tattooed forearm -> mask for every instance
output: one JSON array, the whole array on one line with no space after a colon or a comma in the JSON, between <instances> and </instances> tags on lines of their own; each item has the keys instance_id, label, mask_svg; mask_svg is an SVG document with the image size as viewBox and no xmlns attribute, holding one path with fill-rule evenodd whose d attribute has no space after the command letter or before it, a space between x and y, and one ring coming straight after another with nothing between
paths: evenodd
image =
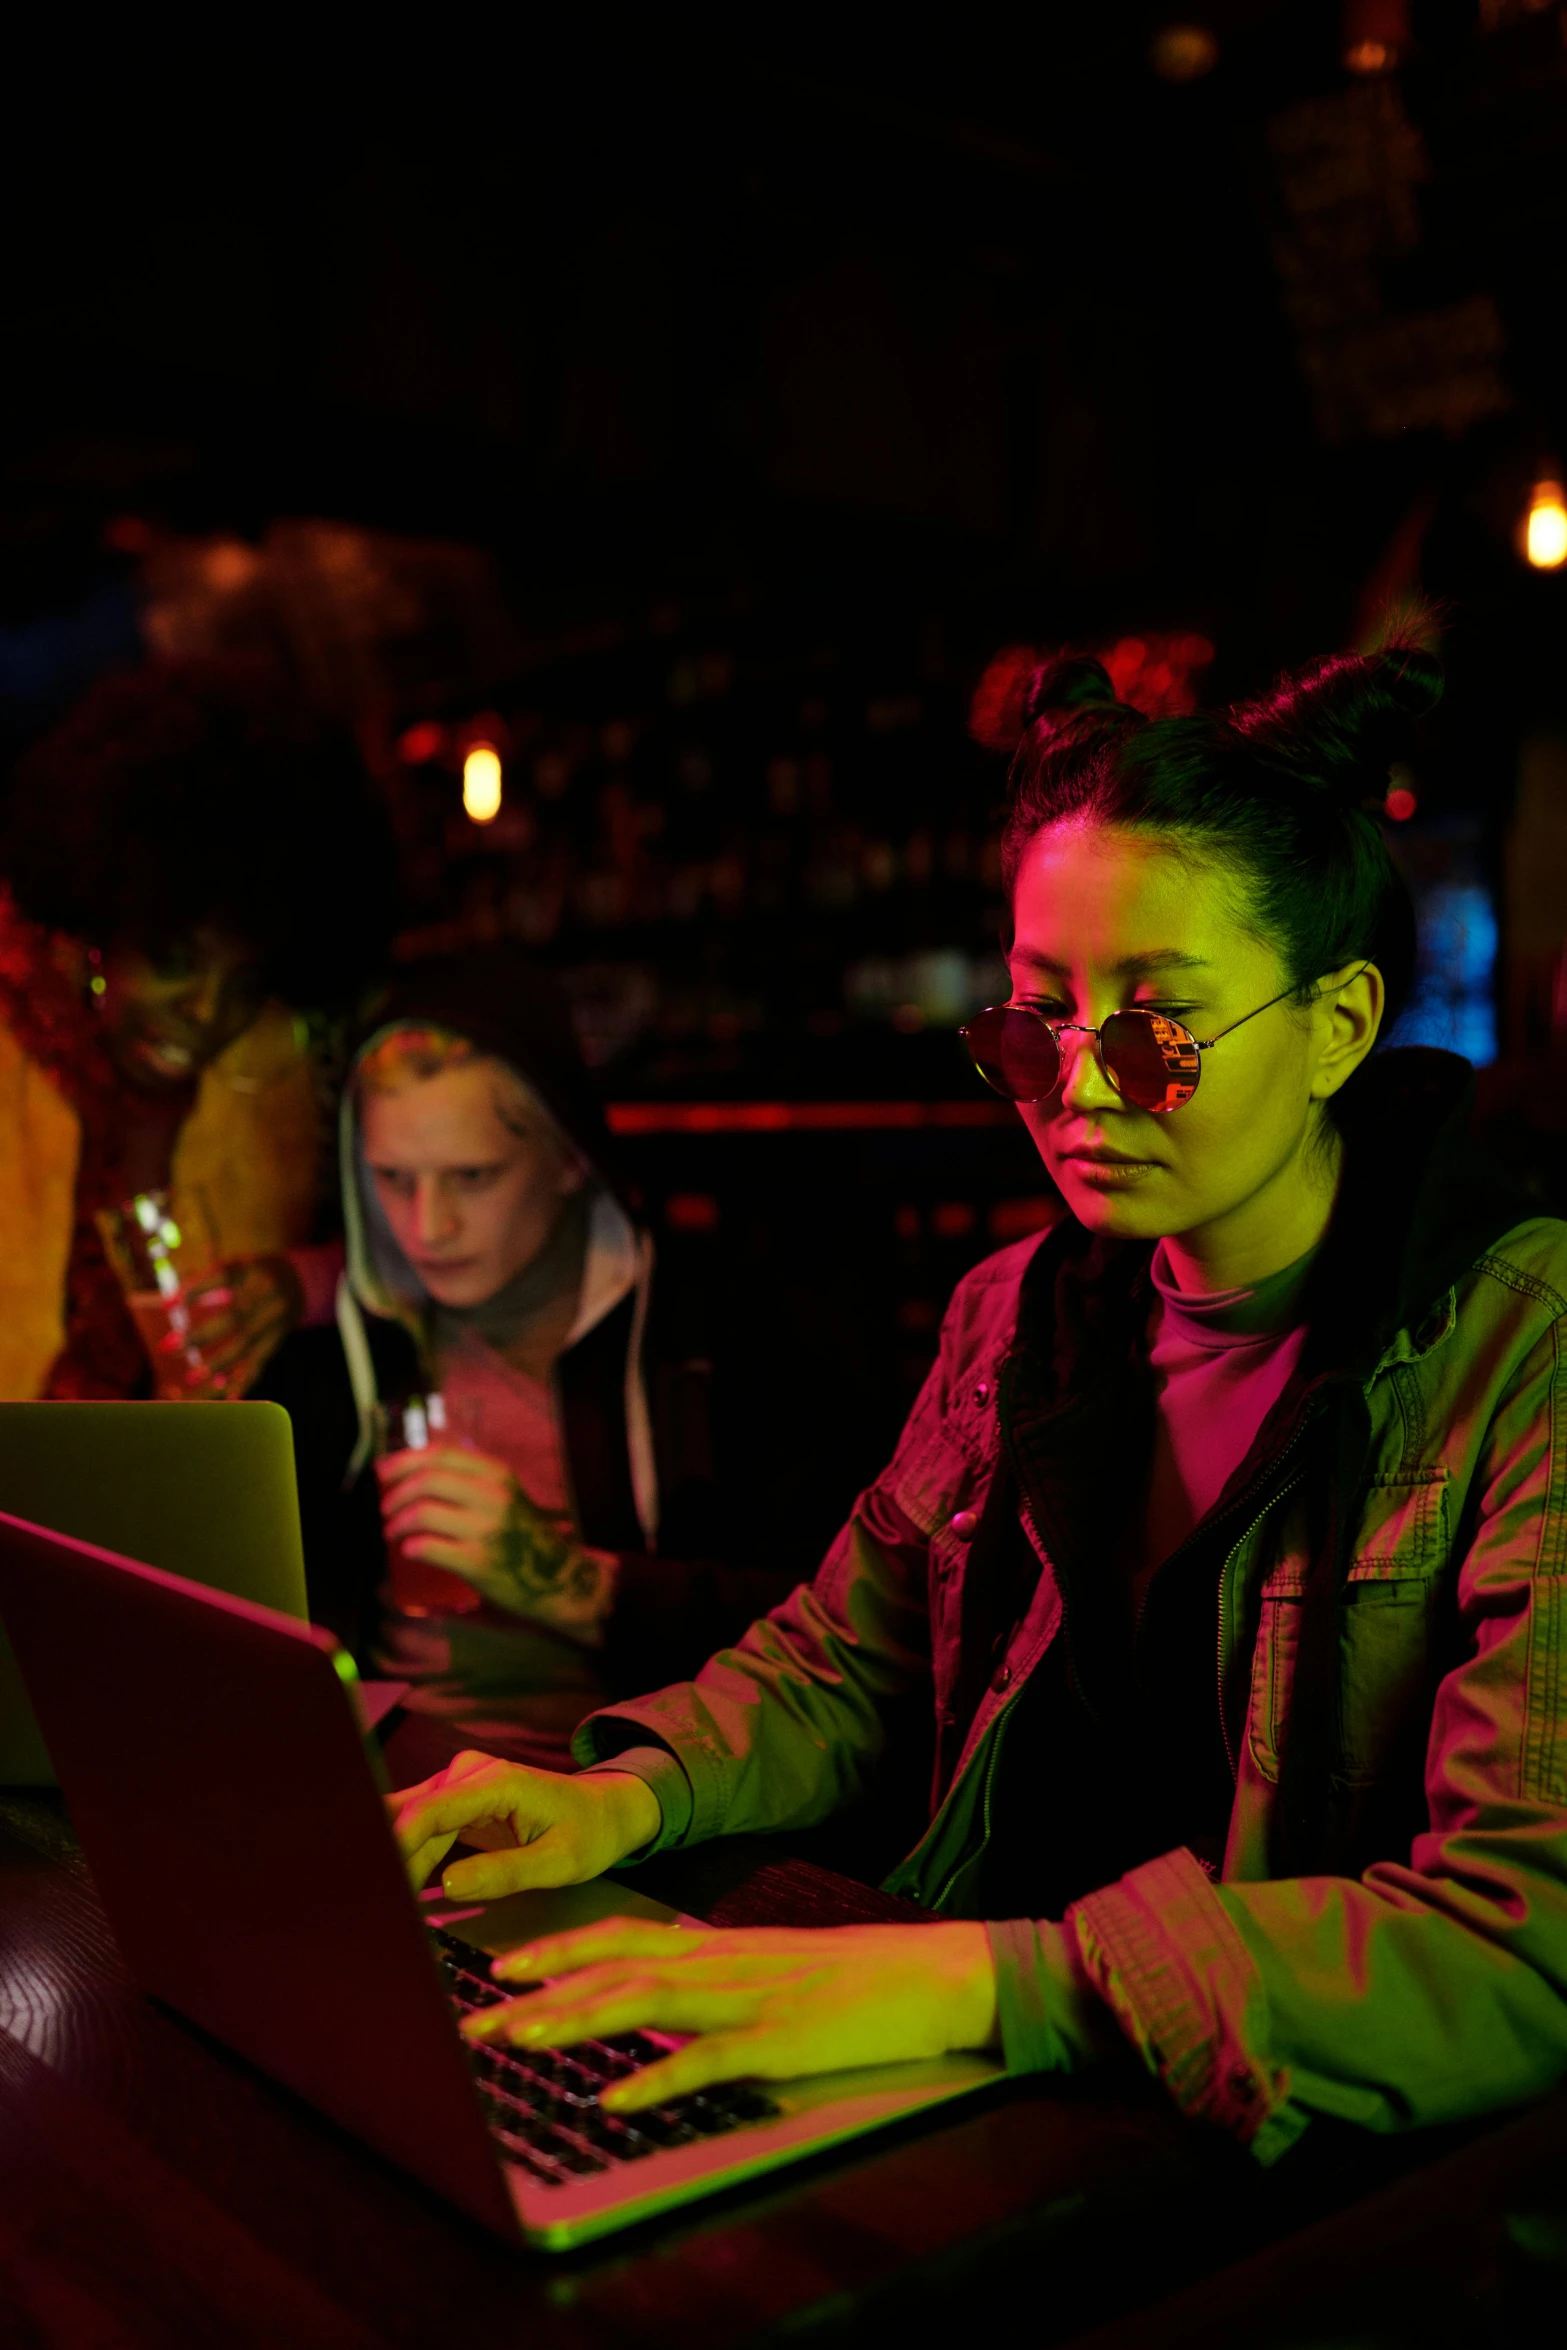
<instances>
[{"instance_id":1,"label":"tattooed forearm","mask_svg":"<svg viewBox=\"0 0 1567 2350\"><path fill-rule=\"evenodd\" d=\"M517 1485L494 1547L493 1571L500 1588L493 1594L504 1605L578 1638L597 1645L613 1595L614 1561L610 1556L585 1549L564 1525L540 1512Z\"/></svg>"}]
</instances>

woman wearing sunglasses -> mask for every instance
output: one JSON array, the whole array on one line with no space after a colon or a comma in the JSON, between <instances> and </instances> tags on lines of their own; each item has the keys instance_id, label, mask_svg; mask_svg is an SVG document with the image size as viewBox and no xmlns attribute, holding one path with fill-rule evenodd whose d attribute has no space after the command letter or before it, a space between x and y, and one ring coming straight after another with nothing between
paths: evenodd
<instances>
[{"instance_id":1,"label":"woman wearing sunglasses","mask_svg":"<svg viewBox=\"0 0 1567 2350\"><path fill-rule=\"evenodd\" d=\"M1436 1051L1371 1053L1411 974L1413 918L1374 813L1406 731L1439 690L1430 658L1403 644L1321 664L1253 706L1155 723L1120 705L1096 661L1047 661L1030 686L1003 854L1012 903L1012 1001L973 1020L966 1041L983 1078L1016 1103L1067 1208L1054 1230L989 1258L958 1286L934 1368L889 1468L863 1496L816 1577L689 1683L598 1715L578 1735L583 1776L551 1779L472 1755L392 1803L412 1871L421 1880L462 1834L491 1848L445 1871L461 1897L584 1878L636 1853L746 1829L794 1830L858 1801L899 1763L888 1734L901 1700L924 1691L932 1730L927 1827L888 1881L945 1922L804 1932L689 1931L620 1921L513 1954L497 1971L524 1991L472 2029L534 2046L651 2024L695 2037L606 2098L623 2112L708 2082L997 2045L1015 2070L1079 2070L1134 2051L1180 2104L1274 2160L1323 2116L1383 2133L1484 2111L1541 2091L1567 2070L1567 1226L1528 1213L1466 1142L1468 1066Z\"/></svg>"}]
</instances>

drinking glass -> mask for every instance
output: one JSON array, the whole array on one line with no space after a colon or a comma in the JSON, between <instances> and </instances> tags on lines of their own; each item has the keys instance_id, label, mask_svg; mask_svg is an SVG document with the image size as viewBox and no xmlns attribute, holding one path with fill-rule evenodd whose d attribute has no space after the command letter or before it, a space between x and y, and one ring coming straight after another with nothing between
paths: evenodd
<instances>
[{"instance_id":1,"label":"drinking glass","mask_svg":"<svg viewBox=\"0 0 1567 2350\"><path fill-rule=\"evenodd\" d=\"M182 1221L176 1221L169 1191L151 1188L112 1208L97 1211L95 1220L151 1365L156 1395L167 1400L222 1399L229 1391L228 1377L207 1362L192 1335L193 1324L203 1310L217 1311L229 1302L210 1213L199 1193L188 1200Z\"/></svg>"},{"instance_id":2,"label":"drinking glass","mask_svg":"<svg viewBox=\"0 0 1567 2350\"><path fill-rule=\"evenodd\" d=\"M408 1554L401 1543L387 1542L391 1599L402 1614L419 1617L472 1614L483 1605L481 1592L459 1575ZM433 1443L453 1441L454 1432L446 1398L437 1391L379 1404L375 1407L377 1453L382 1456L404 1450L425 1450Z\"/></svg>"}]
</instances>

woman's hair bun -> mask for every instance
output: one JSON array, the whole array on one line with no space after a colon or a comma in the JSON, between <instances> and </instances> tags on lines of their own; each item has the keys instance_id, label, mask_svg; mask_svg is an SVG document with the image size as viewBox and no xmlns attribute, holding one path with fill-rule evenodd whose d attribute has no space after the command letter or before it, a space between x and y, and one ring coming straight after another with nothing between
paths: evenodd
<instances>
[{"instance_id":1,"label":"woman's hair bun","mask_svg":"<svg viewBox=\"0 0 1567 2350\"><path fill-rule=\"evenodd\" d=\"M1415 723L1437 705L1442 691L1442 668L1430 649L1410 641L1394 641L1371 653L1334 655L1282 680L1269 695L1234 712L1235 729L1268 766L1353 805L1381 802L1390 765L1411 751Z\"/></svg>"},{"instance_id":2,"label":"woman's hair bun","mask_svg":"<svg viewBox=\"0 0 1567 2350\"><path fill-rule=\"evenodd\" d=\"M1062 652L1037 662L1023 696L1024 727L1014 768L1014 789L1018 781L1018 764L1025 761L1030 767L1093 756L1147 725L1141 713L1119 701L1106 665L1090 654Z\"/></svg>"},{"instance_id":3,"label":"woman's hair bun","mask_svg":"<svg viewBox=\"0 0 1567 2350\"><path fill-rule=\"evenodd\" d=\"M1025 729L1049 718L1059 721L1078 716L1086 710L1110 710L1118 708L1116 692L1106 667L1096 656L1063 652L1045 657L1036 664L1025 690L1022 713Z\"/></svg>"},{"instance_id":4,"label":"woman's hair bun","mask_svg":"<svg viewBox=\"0 0 1567 2350\"><path fill-rule=\"evenodd\" d=\"M1029 646L1011 646L996 655L982 675L972 697L969 723L972 736L987 747L1014 754L1027 736L1039 749L1046 749L1059 733L1077 740L1085 737L1084 719L1112 717L1121 722L1141 723L1140 714L1121 705L1105 665L1093 655L1069 651L1041 652Z\"/></svg>"},{"instance_id":5,"label":"woman's hair bun","mask_svg":"<svg viewBox=\"0 0 1567 2350\"><path fill-rule=\"evenodd\" d=\"M1411 720L1425 716L1440 703L1445 679L1439 656L1432 648L1416 643L1394 641L1368 658L1378 670L1385 691L1400 705L1405 716Z\"/></svg>"}]
</instances>

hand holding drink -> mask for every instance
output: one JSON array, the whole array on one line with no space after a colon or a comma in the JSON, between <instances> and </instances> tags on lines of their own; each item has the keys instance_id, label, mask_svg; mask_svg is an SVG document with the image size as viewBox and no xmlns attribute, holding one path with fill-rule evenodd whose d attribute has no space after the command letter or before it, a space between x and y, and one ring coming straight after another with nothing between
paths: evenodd
<instances>
[{"instance_id":1,"label":"hand holding drink","mask_svg":"<svg viewBox=\"0 0 1567 2350\"><path fill-rule=\"evenodd\" d=\"M401 1406L379 1406L388 1442L376 1464L395 1601L408 1614L470 1613L486 1601L512 1614L527 1617L583 1645L598 1646L613 1594L616 1561L609 1555L584 1547L565 1513L542 1510L529 1499L508 1464L474 1447L451 1442L450 1409L445 1398L433 1394Z\"/></svg>"},{"instance_id":2,"label":"hand holding drink","mask_svg":"<svg viewBox=\"0 0 1567 2350\"><path fill-rule=\"evenodd\" d=\"M220 1398L229 1392L228 1376L205 1357L195 1333L196 1316L229 1302L208 1216L196 1201L182 1223L175 1220L171 1195L164 1189L141 1192L118 1207L99 1211L95 1220L151 1365L156 1393L163 1399Z\"/></svg>"},{"instance_id":3,"label":"hand holding drink","mask_svg":"<svg viewBox=\"0 0 1567 2350\"><path fill-rule=\"evenodd\" d=\"M211 1217L199 1192L191 1197L177 1220L169 1191L153 1188L97 1215L95 1220L150 1362L156 1395L165 1400L217 1400L244 1396L279 1341L300 1319L301 1299L298 1278L282 1252L223 1263Z\"/></svg>"},{"instance_id":4,"label":"hand holding drink","mask_svg":"<svg viewBox=\"0 0 1567 2350\"><path fill-rule=\"evenodd\" d=\"M232 1398L247 1394L277 1346L302 1320L303 1299L299 1277L286 1253L276 1252L227 1262L219 1270L216 1285L191 1291L188 1343L193 1344L214 1380L216 1392Z\"/></svg>"},{"instance_id":5,"label":"hand holding drink","mask_svg":"<svg viewBox=\"0 0 1567 2350\"><path fill-rule=\"evenodd\" d=\"M378 1445L376 1470L381 1486L390 1585L394 1602L403 1614L422 1617L474 1613L482 1604L482 1593L470 1582L433 1561L427 1553L432 1529L426 1522L429 1513L409 1506L428 1480L429 1470L439 1471L450 1457L460 1463L469 1458L449 1442L446 1399L437 1392L376 1406Z\"/></svg>"}]
</instances>

